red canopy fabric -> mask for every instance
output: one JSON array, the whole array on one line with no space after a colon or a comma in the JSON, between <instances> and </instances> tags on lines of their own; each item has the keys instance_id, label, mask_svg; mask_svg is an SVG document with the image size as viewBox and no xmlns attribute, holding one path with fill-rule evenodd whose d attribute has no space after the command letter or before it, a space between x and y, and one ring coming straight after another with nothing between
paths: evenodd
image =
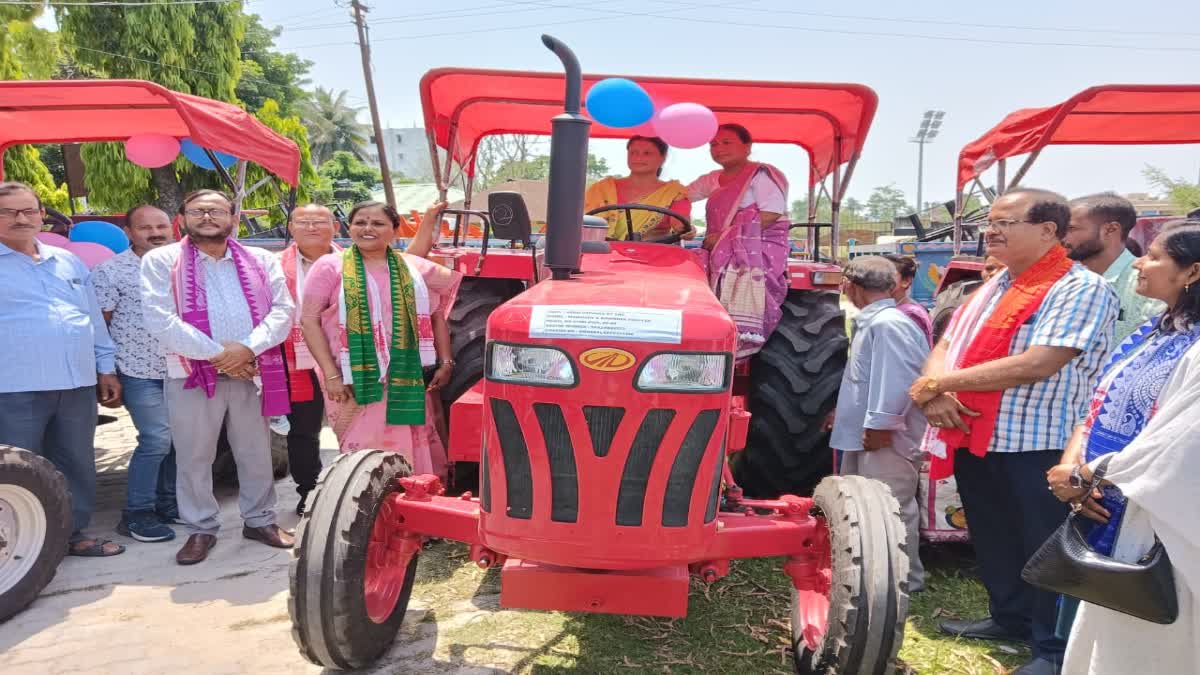
<instances>
[{"instance_id":1,"label":"red canopy fabric","mask_svg":"<svg viewBox=\"0 0 1200 675\"><path fill-rule=\"evenodd\" d=\"M796 144L806 149L810 157L810 181L819 182L840 165L859 157L877 106L877 94L867 86L852 84L765 82L626 76L640 84L660 106L683 102L701 103L714 111L721 123L738 123L749 129L756 142ZM493 134L550 134L551 120L562 108L565 88L564 74L470 69L435 69L423 76L420 86L426 129L440 148L452 152L453 158L473 174L475 151L481 138ZM652 133L643 128L617 129L594 124L591 131L592 138L621 138ZM610 75L584 75L584 97L592 85ZM840 156L835 157L838 136L842 139Z\"/></svg>"},{"instance_id":2,"label":"red canopy fabric","mask_svg":"<svg viewBox=\"0 0 1200 675\"><path fill-rule=\"evenodd\" d=\"M256 163L293 186L299 183L300 150L294 142L278 134L235 105L172 91L154 83L135 80L64 80L60 81L0 81L0 153L11 145L22 144L121 141L141 133L160 133L180 138L189 137L197 144Z\"/></svg>"},{"instance_id":3,"label":"red canopy fabric","mask_svg":"<svg viewBox=\"0 0 1200 675\"><path fill-rule=\"evenodd\" d=\"M1039 150L1048 145L1104 145L1181 144L1200 143L1200 85L1105 85L1090 88L1055 106L1019 110L1010 114L996 126L962 149L958 165L958 186L961 187L984 172L998 160Z\"/></svg>"}]
</instances>

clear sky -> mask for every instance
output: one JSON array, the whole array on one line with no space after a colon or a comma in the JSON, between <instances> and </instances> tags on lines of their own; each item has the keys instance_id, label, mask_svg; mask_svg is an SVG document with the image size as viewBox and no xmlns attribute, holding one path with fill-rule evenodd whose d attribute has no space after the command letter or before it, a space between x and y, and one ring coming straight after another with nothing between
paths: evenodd
<instances>
[{"instance_id":1,"label":"clear sky","mask_svg":"<svg viewBox=\"0 0 1200 675\"><path fill-rule=\"evenodd\" d=\"M589 2L574 0L371 0L372 41L377 91L384 123L394 127L421 123L417 81L426 70L443 65L554 71L558 63L537 38L546 31L570 44L588 72L776 80L861 82L875 89L881 105L849 194L863 200L874 186L894 183L915 200L917 145L908 142L926 108L946 110L942 133L925 151L925 201L952 198L955 160L959 149L1014 109L1055 104L1089 86L1111 83L1193 83L1200 80L1200 3L1195 0L1007 0L1003 2L920 1L901 3L872 0L817 3L777 0L720 3L715 0L616 0ZM365 104L358 49L348 11L329 0L252 0L246 7L285 29L277 44L314 61L313 83L349 91L355 104ZM1044 153L1025 182L1076 195L1100 190L1149 191L1140 171L1148 162L1195 181L1200 173L1200 146L1142 146L1130 148L1051 148ZM704 149L673 152L666 174L685 181L714 168ZM805 161L799 149L757 147L756 157L779 165L797 186L804 184ZM592 147L615 169L624 169L624 149L615 141L596 141Z\"/></svg>"}]
</instances>

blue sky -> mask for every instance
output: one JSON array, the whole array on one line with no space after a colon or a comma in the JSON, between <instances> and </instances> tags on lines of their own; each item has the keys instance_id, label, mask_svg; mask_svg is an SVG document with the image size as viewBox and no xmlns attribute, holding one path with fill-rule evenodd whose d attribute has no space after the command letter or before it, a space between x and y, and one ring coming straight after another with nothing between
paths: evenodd
<instances>
[{"instance_id":1,"label":"blue sky","mask_svg":"<svg viewBox=\"0 0 1200 675\"><path fill-rule=\"evenodd\" d=\"M1138 2L1103 0L1010 0L1004 3L947 1L808 3L780 0L728 3L711 0L610 0L606 3L565 0L373 0L370 14L377 92L385 124L407 126L422 119L416 85L423 72L442 65L532 70L556 70L557 62L537 38L546 31L566 41L577 53L586 71L741 79L860 82L874 88L881 100L876 120L849 193L863 199L874 186L896 183L911 201L915 196L916 145L908 142L926 108L946 110L941 136L926 148L925 200L952 197L954 164L960 148L1016 108L1054 104L1087 87L1107 83L1185 83L1200 80L1200 2L1145 0ZM1200 146L1052 148L1044 153L1026 181L1074 195L1108 189L1126 192L1148 190L1140 171L1147 162L1195 180L1200 171ZM314 61L313 83L349 91L355 103L366 105L357 48L348 13L330 0L253 0L246 7L285 29L277 43ZM686 181L713 167L705 150L673 152L666 174ZM779 165L797 185L803 185L805 162L799 149L758 147L755 156ZM592 148L615 168L624 168L623 149L615 142L599 141Z\"/></svg>"}]
</instances>

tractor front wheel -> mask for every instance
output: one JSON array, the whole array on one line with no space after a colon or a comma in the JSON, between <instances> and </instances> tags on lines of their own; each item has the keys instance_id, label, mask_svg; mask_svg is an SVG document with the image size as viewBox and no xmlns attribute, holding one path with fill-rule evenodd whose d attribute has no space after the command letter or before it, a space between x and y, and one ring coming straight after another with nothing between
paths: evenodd
<instances>
[{"instance_id":1,"label":"tractor front wheel","mask_svg":"<svg viewBox=\"0 0 1200 675\"><path fill-rule=\"evenodd\" d=\"M829 557L824 562L831 581L829 595L792 589L791 628L796 673L879 675L894 672L897 652L901 646L908 607L907 577L909 564L905 533L897 502L883 483L856 476L831 476L820 482L814 494L814 505L823 515L828 529Z\"/></svg>"},{"instance_id":2,"label":"tractor front wheel","mask_svg":"<svg viewBox=\"0 0 1200 675\"><path fill-rule=\"evenodd\" d=\"M289 611L293 625L293 636L303 656L310 662L331 669L357 669L373 663L390 647L398 632L407 609L417 567L417 553L406 558L394 547L401 525L391 511L392 497L401 490L398 480L411 474L411 467L401 454L374 450L365 450L342 455L324 471L312 496L311 506L298 526L290 574Z\"/></svg>"}]
</instances>

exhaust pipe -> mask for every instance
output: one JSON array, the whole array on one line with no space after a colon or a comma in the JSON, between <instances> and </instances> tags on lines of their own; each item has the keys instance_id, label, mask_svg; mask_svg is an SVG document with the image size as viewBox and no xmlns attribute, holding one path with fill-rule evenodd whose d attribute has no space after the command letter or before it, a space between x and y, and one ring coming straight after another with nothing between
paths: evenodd
<instances>
[{"instance_id":1,"label":"exhaust pipe","mask_svg":"<svg viewBox=\"0 0 1200 675\"><path fill-rule=\"evenodd\" d=\"M564 43L548 35L542 35L542 42L561 60L566 76L564 111L552 119L547 210L547 225L545 261L555 280L569 279L572 271L578 269L580 263L590 121L581 114L582 72L576 56Z\"/></svg>"}]
</instances>

